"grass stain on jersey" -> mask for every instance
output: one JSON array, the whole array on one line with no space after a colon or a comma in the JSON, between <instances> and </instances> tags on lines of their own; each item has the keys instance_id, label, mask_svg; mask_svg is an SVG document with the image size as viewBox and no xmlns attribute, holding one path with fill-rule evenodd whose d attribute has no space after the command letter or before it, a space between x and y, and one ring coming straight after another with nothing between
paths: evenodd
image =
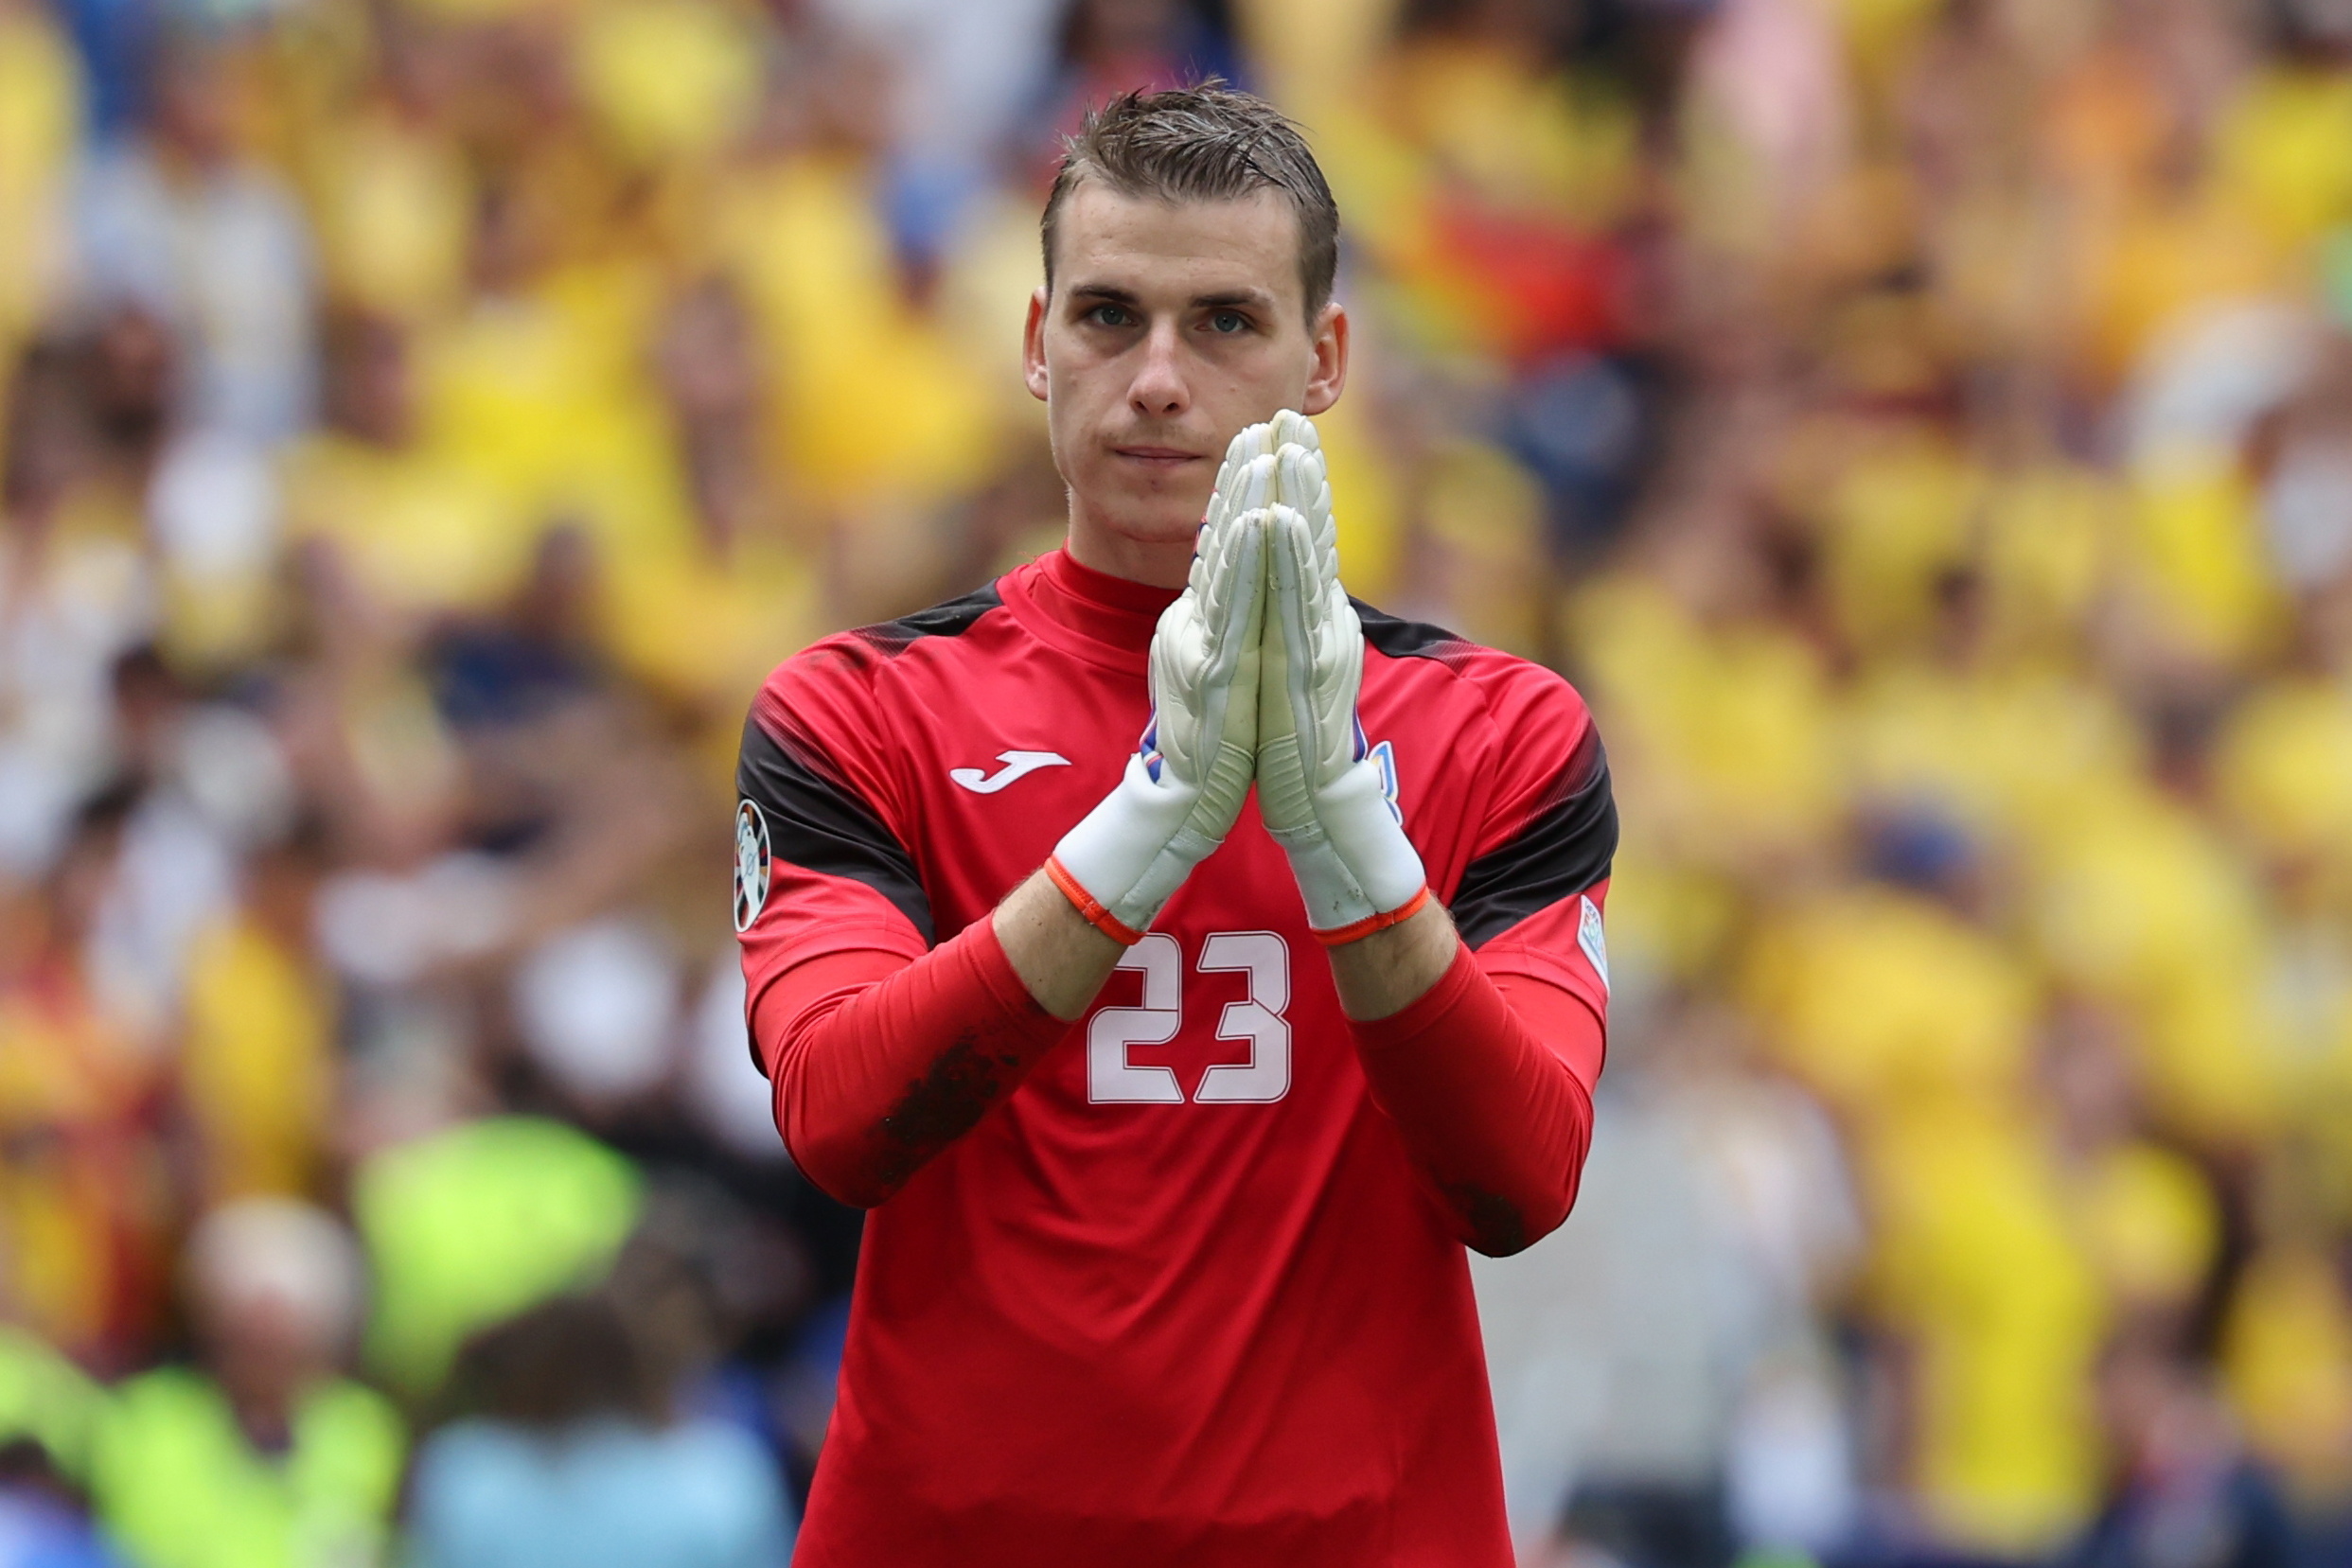
<instances>
[{"instance_id":1,"label":"grass stain on jersey","mask_svg":"<svg viewBox=\"0 0 2352 1568\"><path fill-rule=\"evenodd\" d=\"M878 1165L877 1173L885 1187L893 1191L934 1155L969 1130L1016 1085L1022 1060L1017 1054L991 1055L982 1044L979 1031L964 1031L932 1061L925 1076L910 1083L906 1091L882 1119L878 1128L889 1146Z\"/></svg>"}]
</instances>

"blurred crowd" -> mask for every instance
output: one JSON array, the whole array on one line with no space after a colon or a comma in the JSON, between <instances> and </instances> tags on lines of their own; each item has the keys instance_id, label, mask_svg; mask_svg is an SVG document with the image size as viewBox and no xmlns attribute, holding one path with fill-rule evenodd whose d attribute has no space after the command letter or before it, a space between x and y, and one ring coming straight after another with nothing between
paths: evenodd
<instances>
[{"instance_id":1,"label":"blurred crowd","mask_svg":"<svg viewBox=\"0 0 2352 1568\"><path fill-rule=\"evenodd\" d=\"M2352 6L2290 0L0 0L0 1563L164 1567L782 1562L823 1430L858 1226L790 1171L746 1048L725 889L734 749L760 677L811 638L959 593L1057 541L1063 498L1016 355L1057 133L1111 91L1219 76L1270 96L1305 124L1340 201L1358 358L1346 400L1325 419L1348 581L1361 597L1562 667L1590 696L1611 749L1626 835L1613 894L1614 1046L1579 1212L1532 1254L1478 1268L1514 1527L1527 1563L2030 1562L2163 1568L2352 1561Z\"/></svg>"}]
</instances>

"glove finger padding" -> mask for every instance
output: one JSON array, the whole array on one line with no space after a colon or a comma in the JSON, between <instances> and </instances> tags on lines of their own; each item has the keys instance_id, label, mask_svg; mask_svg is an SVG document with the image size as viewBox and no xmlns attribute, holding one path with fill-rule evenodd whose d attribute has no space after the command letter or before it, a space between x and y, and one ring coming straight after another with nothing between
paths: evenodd
<instances>
[{"instance_id":1,"label":"glove finger padding","mask_svg":"<svg viewBox=\"0 0 2352 1568\"><path fill-rule=\"evenodd\" d=\"M1276 454L1278 510L1287 520L1268 537L1286 648L1299 648L1304 657L1285 660L1306 781L1316 789L1328 785L1344 767L1363 758L1366 748L1356 717L1364 649L1360 623L1339 579L1331 497L1319 453L1293 445Z\"/></svg>"},{"instance_id":2,"label":"glove finger padding","mask_svg":"<svg viewBox=\"0 0 2352 1568\"><path fill-rule=\"evenodd\" d=\"M1288 853L1307 907L1309 923L1326 943L1349 942L1410 915L1425 898L1424 871L1389 802L1356 715L1365 650L1360 622L1339 581L1330 493L1318 449L1295 442L1277 450L1277 503L1268 509L1267 546L1270 580L1262 651L1258 771L1261 810L1270 832Z\"/></svg>"},{"instance_id":3,"label":"glove finger padding","mask_svg":"<svg viewBox=\"0 0 2352 1568\"><path fill-rule=\"evenodd\" d=\"M1261 655L1261 689L1258 764L1262 815L1276 837L1316 831L1312 797L1354 757L1353 709L1360 674L1360 652L1351 670L1323 594L1302 519L1291 507L1277 505L1268 512L1268 601ZM1352 623L1353 609L1342 603L1342 609Z\"/></svg>"},{"instance_id":4,"label":"glove finger padding","mask_svg":"<svg viewBox=\"0 0 2352 1568\"><path fill-rule=\"evenodd\" d=\"M1218 846L1237 818L1253 777L1260 679L1258 664L1266 590L1264 501L1274 487L1274 459L1259 453L1227 474L1203 526L1187 589L1160 616L1148 661L1153 714L1118 786L1063 838L1047 864L1048 874L1089 921L1121 942L1135 942L1194 866Z\"/></svg>"},{"instance_id":5,"label":"glove finger padding","mask_svg":"<svg viewBox=\"0 0 2352 1568\"><path fill-rule=\"evenodd\" d=\"M1202 526L1205 534L1217 530L1241 514L1265 504L1271 498L1272 469L1258 469L1258 476L1268 488L1255 493L1255 500L1245 498L1240 479L1259 459L1270 458L1276 449L1271 425L1263 423L1244 428L1232 440L1221 464ZM1205 538L1195 555L1195 571L1210 548Z\"/></svg>"},{"instance_id":6,"label":"glove finger padding","mask_svg":"<svg viewBox=\"0 0 2352 1568\"><path fill-rule=\"evenodd\" d=\"M1162 613L1149 658L1155 717L1141 749L1148 766L1156 750L1166 771L1201 791L1197 827L1212 832L1211 848L1236 819L1253 775L1260 678L1258 665L1265 596L1265 515L1256 509L1203 532L1204 551L1194 558L1190 588ZM1244 493L1264 493L1271 473L1244 481Z\"/></svg>"},{"instance_id":7,"label":"glove finger padding","mask_svg":"<svg viewBox=\"0 0 2352 1568\"><path fill-rule=\"evenodd\" d=\"M1314 455L1317 464L1321 462L1319 437L1311 420L1300 411L1286 409L1278 412L1271 421L1261 427L1268 432L1268 451L1278 451L1285 446L1296 446Z\"/></svg>"}]
</instances>

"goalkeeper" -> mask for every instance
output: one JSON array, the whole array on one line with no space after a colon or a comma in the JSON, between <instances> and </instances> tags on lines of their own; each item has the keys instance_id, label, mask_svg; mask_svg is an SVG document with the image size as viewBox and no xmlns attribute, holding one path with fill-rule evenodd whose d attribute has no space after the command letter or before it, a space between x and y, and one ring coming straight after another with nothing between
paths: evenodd
<instances>
[{"instance_id":1,"label":"goalkeeper","mask_svg":"<svg viewBox=\"0 0 2352 1568\"><path fill-rule=\"evenodd\" d=\"M1313 424L1345 385L1349 322L1333 296L1338 215L1297 131L1256 98L1214 88L1125 97L1090 117L1070 145L1042 220L1047 281L1030 302L1024 363L1070 492L1068 545L964 599L817 643L778 669L754 704L740 757L735 900L754 1039L787 1144L808 1179L870 1214L836 1407L799 1548L801 1565L1507 1566L1512 1558L1465 1246L1506 1255L1557 1226L1574 1200L1602 1056L1608 978L1600 918L1617 833L1604 757L1581 698L1546 669L1352 603L1340 583L1330 486Z\"/></svg>"}]
</instances>

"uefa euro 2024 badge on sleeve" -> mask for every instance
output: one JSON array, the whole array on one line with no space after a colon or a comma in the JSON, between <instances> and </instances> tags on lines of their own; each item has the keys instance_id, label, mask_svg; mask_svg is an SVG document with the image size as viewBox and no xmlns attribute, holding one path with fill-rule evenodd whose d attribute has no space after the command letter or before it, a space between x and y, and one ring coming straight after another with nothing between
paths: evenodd
<instances>
[{"instance_id":1,"label":"uefa euro 2024 badge on sleeve","mask_svg":"<svg viewBox=\"0 0 2352 1568\"><path fill-rule=\"evenodd\" d=\"M734 925L738 934L748 930L760 913L769 891L770 872L770 838L763 812L752 801L745 800L739 803L736 820L736 857L734 892Z\"/></svg>"}]
</instances>

